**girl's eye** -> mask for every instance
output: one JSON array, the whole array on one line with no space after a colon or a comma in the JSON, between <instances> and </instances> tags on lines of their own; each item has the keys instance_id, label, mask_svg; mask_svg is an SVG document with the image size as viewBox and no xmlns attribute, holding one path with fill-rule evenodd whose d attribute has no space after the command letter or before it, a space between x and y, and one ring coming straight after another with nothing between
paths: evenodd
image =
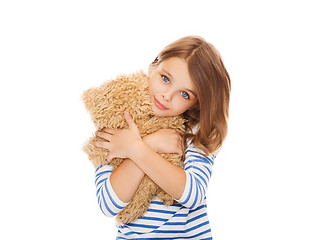
<instances>
[{"instance_id":1,"label":"girl's eye","mask_svg":"<svg viewBox=\"0 0 334 240\"><path fill-rule=\"evenodd\" d=\"M189 99L189 95L185 92L181 92L181 94L184 98Z\"/></svg>"},{"instance_id":2,"label":"girl's eye","mask_svg":"<svg viewBox=\"0 0 334 240\"><path fill-rule=\"evenodd\" d=\"M168 77L167 77L163 75L162 74L162 78L164 82L169 83L169 81Z\"/></svg>"}]
</instances>

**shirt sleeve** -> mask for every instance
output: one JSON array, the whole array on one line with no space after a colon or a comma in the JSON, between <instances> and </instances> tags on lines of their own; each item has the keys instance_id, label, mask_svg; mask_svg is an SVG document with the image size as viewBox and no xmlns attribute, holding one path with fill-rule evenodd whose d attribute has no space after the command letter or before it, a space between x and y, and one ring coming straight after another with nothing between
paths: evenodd
<instances>
[{"instance_id":1,"label":"shirt sleeve","mask_svg":"<svg viewBox=\"0 0 334 240\"><path fill-rule=\"evenodd\" d=\"M186 176L186 183L184 191L180 199L174 199L181 204L190 209L196 209L203 201L206 195L208 184L212 174L212 169L216 155L214 154L210 154L206 157L201 150L196 148L192 145L187 147L185 154L185 160L184 164Z\"/></svg>"},{"instance_id":2,"label":"shirt sleeve","mask_svg":"<svg viewBox=\"0 0 334 240\"><path fill-rule=\"evenodd\" d=\"M116 215L124 208L128 205L128 203L124 203L118 198L111 185L109 179L112 172L112 170L111 166L107 165L103 165L103 166L98 167L95 172L95 183L97 191L96 195L97 197L99 206L104 215L109 216L107 217L112 217Z\"/></svg>"}]
</instances>

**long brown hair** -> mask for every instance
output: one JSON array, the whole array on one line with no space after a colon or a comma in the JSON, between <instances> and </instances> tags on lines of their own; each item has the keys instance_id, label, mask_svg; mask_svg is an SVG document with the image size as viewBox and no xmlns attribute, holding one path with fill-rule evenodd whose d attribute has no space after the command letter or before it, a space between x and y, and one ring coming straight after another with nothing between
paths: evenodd
<instances>
[{"instance_id":1,"label":"long brown hair","mask_svg":"<svg viewBox=\"0 0 334 240\"><path fill-rule=\"evenodd\" d=\"M198 96L198 104L193 108L182 114L188 120L187 125L189 132L186 136L186 139L191 141L195 146L200 148L207 154L215 151L220 148L227 134L229 110L229 103L231 87L230 77L224 65L220 54L214 46L199 36L187 36L176 41L167 46L163 49L152 63L150 67L156 67L163 61L171 57L179 57L187 62L188 70L191 78L195 86ZM198 130L192 133L192 128L198 125Z\"/></svg>"}]
</instances>

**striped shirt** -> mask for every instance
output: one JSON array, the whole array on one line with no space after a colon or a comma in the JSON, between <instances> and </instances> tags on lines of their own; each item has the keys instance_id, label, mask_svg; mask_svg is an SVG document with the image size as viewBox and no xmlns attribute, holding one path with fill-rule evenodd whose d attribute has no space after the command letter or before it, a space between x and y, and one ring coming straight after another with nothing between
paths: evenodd
<instances>
[{"instance_id":1,"label":"striped shirt","mask_svg":"<svg viewBox=\"0 0 334 240\"><path fill-rule=\"evenodd\" d=\"M212 239L210 226L207 214L206 193L211 175L215 157L214 153L206 156L198 149L191 145L187 149L185 153L184 169L186 174L186 184L183 194L180 199L174 199L178 202L170 206L165 206L156 196L152 201L150 207L143 217L125 225L120 225L116 223L118 230L117 239L208 239ZM95 182L97 190L97 194L98 203L102 212L107 216L111 217L116 215L128 204L121 201L117 196L112 188L109 180L112 170L109 165L105 165L96 169L95 178Z\"/></svg>"}]
</instances>

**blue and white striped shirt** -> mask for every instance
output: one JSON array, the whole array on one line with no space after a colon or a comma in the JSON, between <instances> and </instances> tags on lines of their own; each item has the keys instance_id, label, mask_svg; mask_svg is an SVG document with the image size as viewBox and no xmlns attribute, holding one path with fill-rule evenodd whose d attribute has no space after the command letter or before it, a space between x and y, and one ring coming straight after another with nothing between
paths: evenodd
<instances>
[{"instance_id":1,"label":"blue and white striped shirt","mask_svg":"<svg viewBox=\"0 0 334 240\"><path fill-rule=\"evenodd\" d=\"M211 154L207 156L203 155L200 150L191 145L187 149L185 153L184 169L186 174L186 185L182 197L175 201L179 202L170 206L165 206L156 196L152 201L150 207L143 217L125 225L117 225L118 229L117 239L208 239L212 239L210 226L207 214L206 196L205 197L212 171L215 155ZM112 188L109 180L112 170L109 164L96 169L95 183L97 188L97 193L98 203L102 212L107 216L111 217L116 215L128 204L121 201L117 196Z\"/></svg>"}]
</instances>

